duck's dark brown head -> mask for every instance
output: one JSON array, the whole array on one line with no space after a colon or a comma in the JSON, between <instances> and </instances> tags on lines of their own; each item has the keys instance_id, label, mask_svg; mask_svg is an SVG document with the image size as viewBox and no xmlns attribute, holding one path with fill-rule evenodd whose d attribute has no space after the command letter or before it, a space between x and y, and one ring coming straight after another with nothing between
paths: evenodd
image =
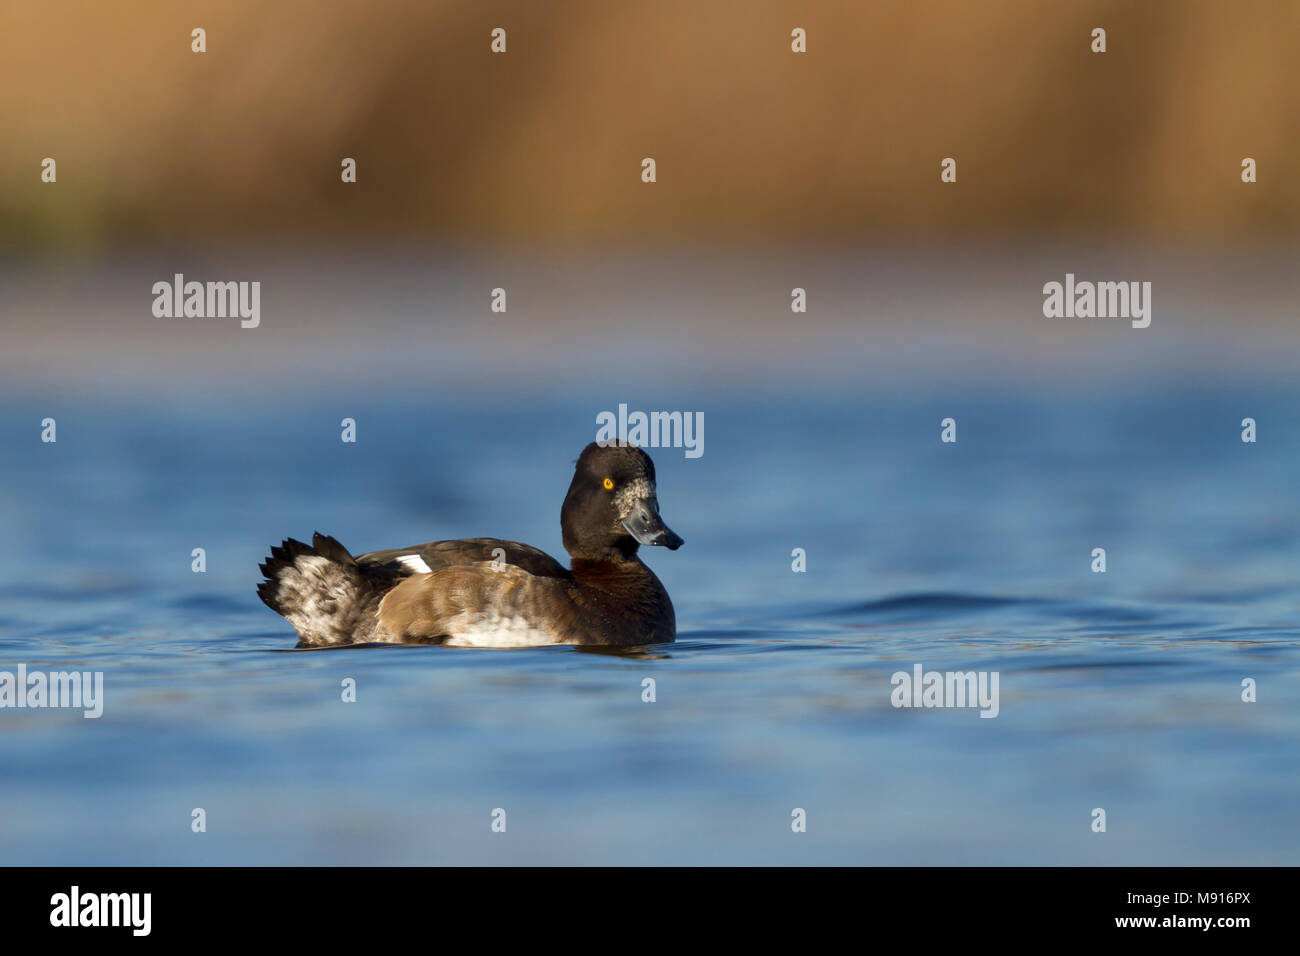
<instances>
[{"instance_id":1,"label":"duck's dark brown head","mask_svg":"<svg viewBox=\"0 0 1300 956\"><path fill-rule=\"evenodd\" d=\"M604 445L594 442L586 447L577 461L574 476L562 509L561 520L564 546L573 558L604 560L634 555L640 544L665 547L675 551L684 541L666 526L659 515L654 464L643 450L631 445Z\"/></svg>"}]
</instances>

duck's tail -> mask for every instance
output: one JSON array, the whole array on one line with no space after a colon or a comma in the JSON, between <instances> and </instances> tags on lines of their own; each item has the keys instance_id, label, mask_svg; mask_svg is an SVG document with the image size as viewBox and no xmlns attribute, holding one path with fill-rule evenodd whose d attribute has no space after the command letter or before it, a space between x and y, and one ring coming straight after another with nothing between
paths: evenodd
<instances>
[{"instance_id":1,"label":"duck's tail","mask_svg":"<svg viewBox=\"0 0 1300 956\"><path fill-rule=\"evenodd\" d=\"M271 547L271 555L260 567L266 578L257 588L262 601L293 624L303 644L312 645L346 644L370 640L376 621L376 608L379 599L392 582L366 575L351 554L334 538L315 533L311 545L287 538L280 547Z\"/></svg>"}]
</instances>

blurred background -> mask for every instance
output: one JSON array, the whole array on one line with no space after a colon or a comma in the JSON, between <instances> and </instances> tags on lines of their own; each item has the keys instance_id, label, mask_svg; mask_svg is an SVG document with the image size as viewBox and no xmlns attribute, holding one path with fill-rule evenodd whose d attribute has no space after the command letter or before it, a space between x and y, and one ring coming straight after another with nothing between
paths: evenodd
<instances>
[{"instance_id":1,"label":"blurred background","mask_svg":"<svg viewBox=\"0 0 1300 956\"><path fill-rule=\"evenodd\" d=\"M599 245L649 241L830 241L1087 235L1216 240L1292 239L1300 204L1300 181L1287 172L1300 143L1300 94L1291 59L1300 13L1294 4L1255 0L1228 5L1210 0L934 3L748 2L742 8L671 0L647 4L337 0L326 8L306 0L103 4L73 1L7 7L0 104L6 122L1 209L9 243L23 251L173 242L247 241L299 236ZM59 159L60 186L47 189L36 176L44 155ZM1244 190L1238 174L1243 155L1259 161L1260 183ZM338 178L341 157L358 158L359 182L345 189ZM959 187L940 187L938 162L958 158ZM642 157L658 159L659 182L647 189L637 175ZM507 54L489 53L489 32L507 29ZM190 52L190 30L207 29L207 53ZM808 53L790 52L792 28L807 30ZM1107 53L1089 52L1094 27L1107 29Z\"/></svg>"},{"instance_id":2,"label":"blurred background","mask_svg":"<svg viewBox=\"0 0 1300 956\"><path fill-rule=\"evenodd\" d=\"M923 350L927 363L965 368L972 348L994 365L1070 371L1100 348L1105 369L1134 349L1241 370L1292 345L1300 181L1288 171L1300 145L1300 93L1291 58L1300 8L1277 2L939 2L928 5L752 2L737 10L705 4L337 2L122 3L71 2L7 7L0 77L0 205L7 378L110 379L241 375L262 384L315 375L332 354L348 354L330 373L364 383L380 372L474 378L488 371L549 377L571 357L572 335L598 353L582 374L596 374L632 346L656 352L656 376L708 373L752 381L755 362L792 372L890 374ZM256 332L151 317L148 286L179 271L191 278L262 280L264 325ZM1044 321L1040 286L1069 270L1083 278L1153 280L1155 325L1139 336L1108 322ZM793 287L808 288L809 313L790 315ZM506 288L510 312L489 313L489 290ZM58 160L58 184L39 181L44 156ZM507 54L490 53L490 30L507 29ZM938 181L942 158L958 160L957 183ZM340 182L342 158L357 159L358 182ZM1241 160L1256 159L1259 182L1241 183ZM207 30L207 53L191 53L191 29ZM807 30L808 53L790 52L794 27ZM1093 27L1107 30L1107 53L1091 53ZM641 159L656 159L658 182L641 182Z\"/></svg>"},{"instance_id":3,"label":"blurred background","mask_svg":"<svg viewBox=\"0 0 1300 956\"><path fill-rule=\"evenodd\" d=\"M0 712L0 859L24 863L1297 863L1300 628L1296 516L1300 86L1294 64L1300 5L1256 0L706 3L121 0L7 5L0 11L0 530L0 667L103 669L108 699L100 721L61 711ZM705 413L704 457L656 450L664 517L688 542L679 553L646 555L676 602L680 641L655 657L405 648L292 653L293 631L255 599L256 566L273 542L322 530L357 551L441 538L496 534L562 553L557 515L575 456L617 406ZM889 675L913 665L1001 672L1001 716L893 710ZM1042 286L1069 272L1082 280L1152 282L1152 321L1044 318ZM261 320L155 318L153 283L186 280L261 282ZM495 806L512 813L509 840L488 830ZM1088 830L1095 806L1111 813L1109 835ZM208 810L210 834L190 833L192 807ZM809 810L808 834L789 832L794 806ZM358 679L359 704L339 702L343 678ZM1260 682L1257 704L1239 700L1244 676ZM644 677L659 680L659 703L641 703ZM1095 546L1109 550L1107 574L1089 571ZM939 443L940 420L952 416L959 442ZM339 442L342 418L356 419L358 443ZM43 158L57 159L58 183L40 182ZM356 158L358 182L340 182L342 158ZM957 183L939 182L944 157L957 159ZM793 288L807 290L807 314L790 312ZM1258 183L1241 182L1242 158L1258 162ZM1243 418L1258 421L1258 443L1241 442ZM57 443L39 441L44 418L57 419ZM793 28L807 30L807 53L790 52ZM507 53L489 52L495 27L507 30ZM657 183L641 182L642 158L657 160ZM1107 53L1090 52L1094 27L1107 30ZM193 28L206 29L207 53L190 52ZM490 311L492 289L506 289L508 312Z\"/></svg>"}]
</instances>

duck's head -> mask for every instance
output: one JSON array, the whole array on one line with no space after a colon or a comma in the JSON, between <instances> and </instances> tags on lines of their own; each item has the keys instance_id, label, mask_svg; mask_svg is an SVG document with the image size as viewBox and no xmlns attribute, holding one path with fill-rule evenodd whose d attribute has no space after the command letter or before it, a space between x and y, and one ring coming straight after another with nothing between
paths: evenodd
<instances>
[{"instance_id":1,"label":"duck's head","mask_svg":"<svg viewBox=\"0 0 1300 956\"><path fill-rule=\"evenodd\" d=\"M659 514L654 463L643 450L631 445L603 445L593 442L585 448L576 463L575 473L562 509L561 520L564 546L572 557L601 560L617 555L628 557L636 552L639 545L662 546L675 551L684 541L666 526Z\"/></svg>"}]
</instances>

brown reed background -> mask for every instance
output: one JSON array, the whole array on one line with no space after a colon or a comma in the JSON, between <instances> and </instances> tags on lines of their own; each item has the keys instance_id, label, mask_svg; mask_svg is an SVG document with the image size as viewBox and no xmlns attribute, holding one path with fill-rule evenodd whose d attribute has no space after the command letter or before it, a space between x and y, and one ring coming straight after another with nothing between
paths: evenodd
<instances>
[{"instance_id":1,"label":"brown reed background","mask_svg":"<svg viewBox=\"0 0 1300 956\"><path fill-rule=\"evenodd\" d=\"M411 0L203 0L191 3L117 1L8 3L0 14L0 234L8 254L198 242L390 236L493 244L868 241L970 237L1108 237L1206 242L1291 242L1300 214L1300 75L1295 67L1300 5L1288 0L957 0L857 2L415 2ZM359 184L341 184L338 163L346 155L359 160ZM1238 178L1245 155L1259 162L1259 184L1246 187ZM38 181L44 156L58 159L58 186ZM957 158L958 184L939 183L939 161ZM489 31L508 30L508 54L489 53ZM1091 54L1089 32L1107 28L1109 53ZM790 30L807 29L809 53L790 53ZM658 183L639 182L643 156L658 160ZM207 29L208 53L190 52L190 29Z\"/></svg>"}]
</instances>

